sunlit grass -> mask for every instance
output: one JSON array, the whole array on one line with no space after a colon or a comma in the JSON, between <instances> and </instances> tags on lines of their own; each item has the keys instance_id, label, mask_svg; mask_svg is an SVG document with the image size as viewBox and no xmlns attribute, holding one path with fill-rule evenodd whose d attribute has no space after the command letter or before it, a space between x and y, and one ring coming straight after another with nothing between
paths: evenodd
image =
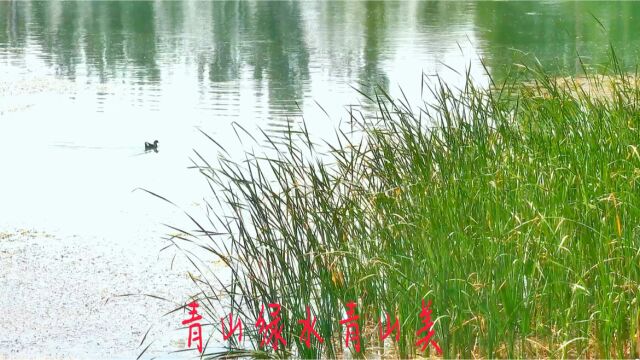
<instances>
[{"instance_id":1,"label":"sunlit grass","mask_svg":"<svg viewBox=\"0 0 640 360\"><path fill-rule=\"evenodd\" d=\"M214 251L232 272L232 280L224 283L224 314L211 315L216 320L232 311L242 315L249 343L228 342L230 353L217 353L210 356L293 356L308 358L341 356L343 306L349 300L357 301L365 353L390 352L404 358L424 355L416 353L416 332L422 325L418 316L422 299L431 299L437 340L447 358L498 357L627 357L634 356L640 288L640 132L639 93L634 76L623 73L614 61L609 75L617 78L606 97L579 90L587 82L596 87L603 78L585 74L579 82L566 77L562 86L540 69L525 69L489 89L478 88L470 79L463 89L449 89L444 83L425 87L436 101L412 105L381 93L370 101L379 105L375 118L351 113L352 124L359 129L358 135L339 133L328 148L313 145L305 128L288 130L279 137L268 137L269 156L246 154L246 161L236 162L223 157L214 164L200 159L197 166L211 184L213 198L208 217L212 221L179 238L202 244L201 251ZM262 304L281 303L288 354L258 351L259 336L253 328ZM377 323L386 311L400 318L401 341L379 346ZM298 339L307 304L318 319L316 329L326 341L307 349ZM218 301L219 282L206 277L198 280L206 307Z\"/></svg>"}]
</instances>

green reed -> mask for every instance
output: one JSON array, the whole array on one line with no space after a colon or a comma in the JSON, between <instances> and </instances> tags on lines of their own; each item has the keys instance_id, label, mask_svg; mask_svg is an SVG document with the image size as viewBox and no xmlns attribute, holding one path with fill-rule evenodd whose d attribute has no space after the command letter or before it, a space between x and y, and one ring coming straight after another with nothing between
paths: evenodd
<instances>
[{"instance_id":1,"label":"green reed","mask_svg":"<svg viewBox=\"0 0 640 360\"><path fill-rule=\"evenodd\" d=\"M198 230L178 237L201 245L201 251L214 253L224 261L232 275L231 280L219 282L209 276L198 280L204 305L216 320L232 310L242 316L249 342L238 344L232 338L225 353L205 352L205 357L339 357L343 352L344 330L340 323L346 301L357 301L364 353L381 353L402 358L424 356L416 350L416 332L422 325L418 316L421 299L431 299L437 339L446 357L628 357L634 355L640 288L640 129L639 94L635 76L622 72L615 60L607 77L588 73L581 77L557 80L539 68L523 68L489 89L478 87L469 79L463 89L452 89L440 81L424 87L435 100L418 105L392 98L382 91L368 101L377 105L377 117L350 113L356 134L341 132L324 147L314 144L304 126L288 129L278 136L263 134L268 143L261 154L248 153L243 161L233 161L225 154L213 165L201 157L195 164L210 183L215 204L209 205L208 224L196 222ZM258 348L259 334L253 328L262 304L281 303L287 350L276 352ZM386 311L401 321L401 340L382 346L378 339L378 322ZM316 329L326 342L306 348L298 337L307 304L317 318ZM218 302L224 302L222 315L213 309ZM587 84L599 94L583 90Z\"/></svg>"}]
</instances>

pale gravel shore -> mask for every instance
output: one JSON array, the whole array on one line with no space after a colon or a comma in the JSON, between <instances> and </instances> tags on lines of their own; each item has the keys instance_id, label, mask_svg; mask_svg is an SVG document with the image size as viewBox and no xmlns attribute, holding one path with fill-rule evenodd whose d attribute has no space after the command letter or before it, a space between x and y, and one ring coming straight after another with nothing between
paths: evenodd
<instances>
[{"instance_id":1,"label":"pale gravel shore","mask_svg":"<svg viewBox=\"0 0 640 360\"><path fill-rule=\"evenodd\" d=\"M188 353L170 355L169 352L184 349L186 337L184 329L180 329L181 311L165 317L161 316L177 306L145 296L118 297L122 294L152 294L177 301L185 301L194 291L184 269L170 269L172 257L157 252L162 242L149 240L140 247L109 246L75 236L63 239L50 235L27 230L0 232L0 359L36 358L41 359L81 359L90 358L135 359L149 342L154 342L143 358L157 357L162 358L185 357ZM144 345L139 344L150 326L150 331ZM136 248L146 248L145 253L131 253Z\"/></svg>"}]
</instances>

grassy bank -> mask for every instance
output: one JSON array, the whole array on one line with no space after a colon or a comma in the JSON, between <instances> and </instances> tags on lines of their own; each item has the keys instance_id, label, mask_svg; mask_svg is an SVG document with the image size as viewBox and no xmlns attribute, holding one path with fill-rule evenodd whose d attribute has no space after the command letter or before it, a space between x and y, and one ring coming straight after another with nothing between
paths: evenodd
<instances>
[{"instance_id":1,"label":"grassy bank","mask_svg":"<svg viewBox=\"0 0 640 360\"><path fill-rule=\"evenodd\" d=\"M340 133L330 151L318 151L304 130L291 129L279 137L269 137L269 156L247 155L246 161L235 162L222 158L216 163L197 162L213 188L210 224L199 223L198 230L182 236L219 255L233 272L233 279L225 283L224 312L211 315L215 320L231 311L240 312L245 326L246 343L229 342L229 349L253 349L253 356L333 357L342 355L344 303L357 301L364 352L384 352L403 357L421 356L415 345L421 299L431 300L437 341L446 357L628 357L634 355L640 288L640 132L639 92L632 77L614 68L608 96L593 96L579 87L592 81L594 89L608 78L584 76L580 81L564 78L561 86L539 69L527 69L488 89L477 88L470 80L464 89L452 90L444 84L424 87L437 99L433 104L408 104L381 94L370 102L378 104L378 116L368 118L352 112L351 120L359 135ZM262 304L281 303L287 351L258 351L259 336L254 325ZM401 340L380 346L377 323L386 311L401 320ZM316 329L326 341L307 349L298 337L308 304L317 318ZM197 281L203 290L203 303L214 311L216 279L204 277ZM232 350L227 355L248 353Z\"/></svg>"}]
</instances>

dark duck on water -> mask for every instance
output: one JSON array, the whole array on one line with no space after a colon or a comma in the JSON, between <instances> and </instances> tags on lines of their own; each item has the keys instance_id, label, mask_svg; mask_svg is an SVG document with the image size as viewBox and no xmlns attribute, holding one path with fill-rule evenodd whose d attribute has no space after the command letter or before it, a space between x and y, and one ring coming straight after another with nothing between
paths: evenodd
<instances>
[{"instance_id":1,"label":"dark duck on water","mask_svg":"<svg viewBox=\"0 0 640 360\"><path fill-rule=\"evenodd\" d=\"M153 143L145 142L145 151L149 151L154 150L152 151L157 151L158 145L158 140L155 140Z\"/></svg>"}]
</instances>

